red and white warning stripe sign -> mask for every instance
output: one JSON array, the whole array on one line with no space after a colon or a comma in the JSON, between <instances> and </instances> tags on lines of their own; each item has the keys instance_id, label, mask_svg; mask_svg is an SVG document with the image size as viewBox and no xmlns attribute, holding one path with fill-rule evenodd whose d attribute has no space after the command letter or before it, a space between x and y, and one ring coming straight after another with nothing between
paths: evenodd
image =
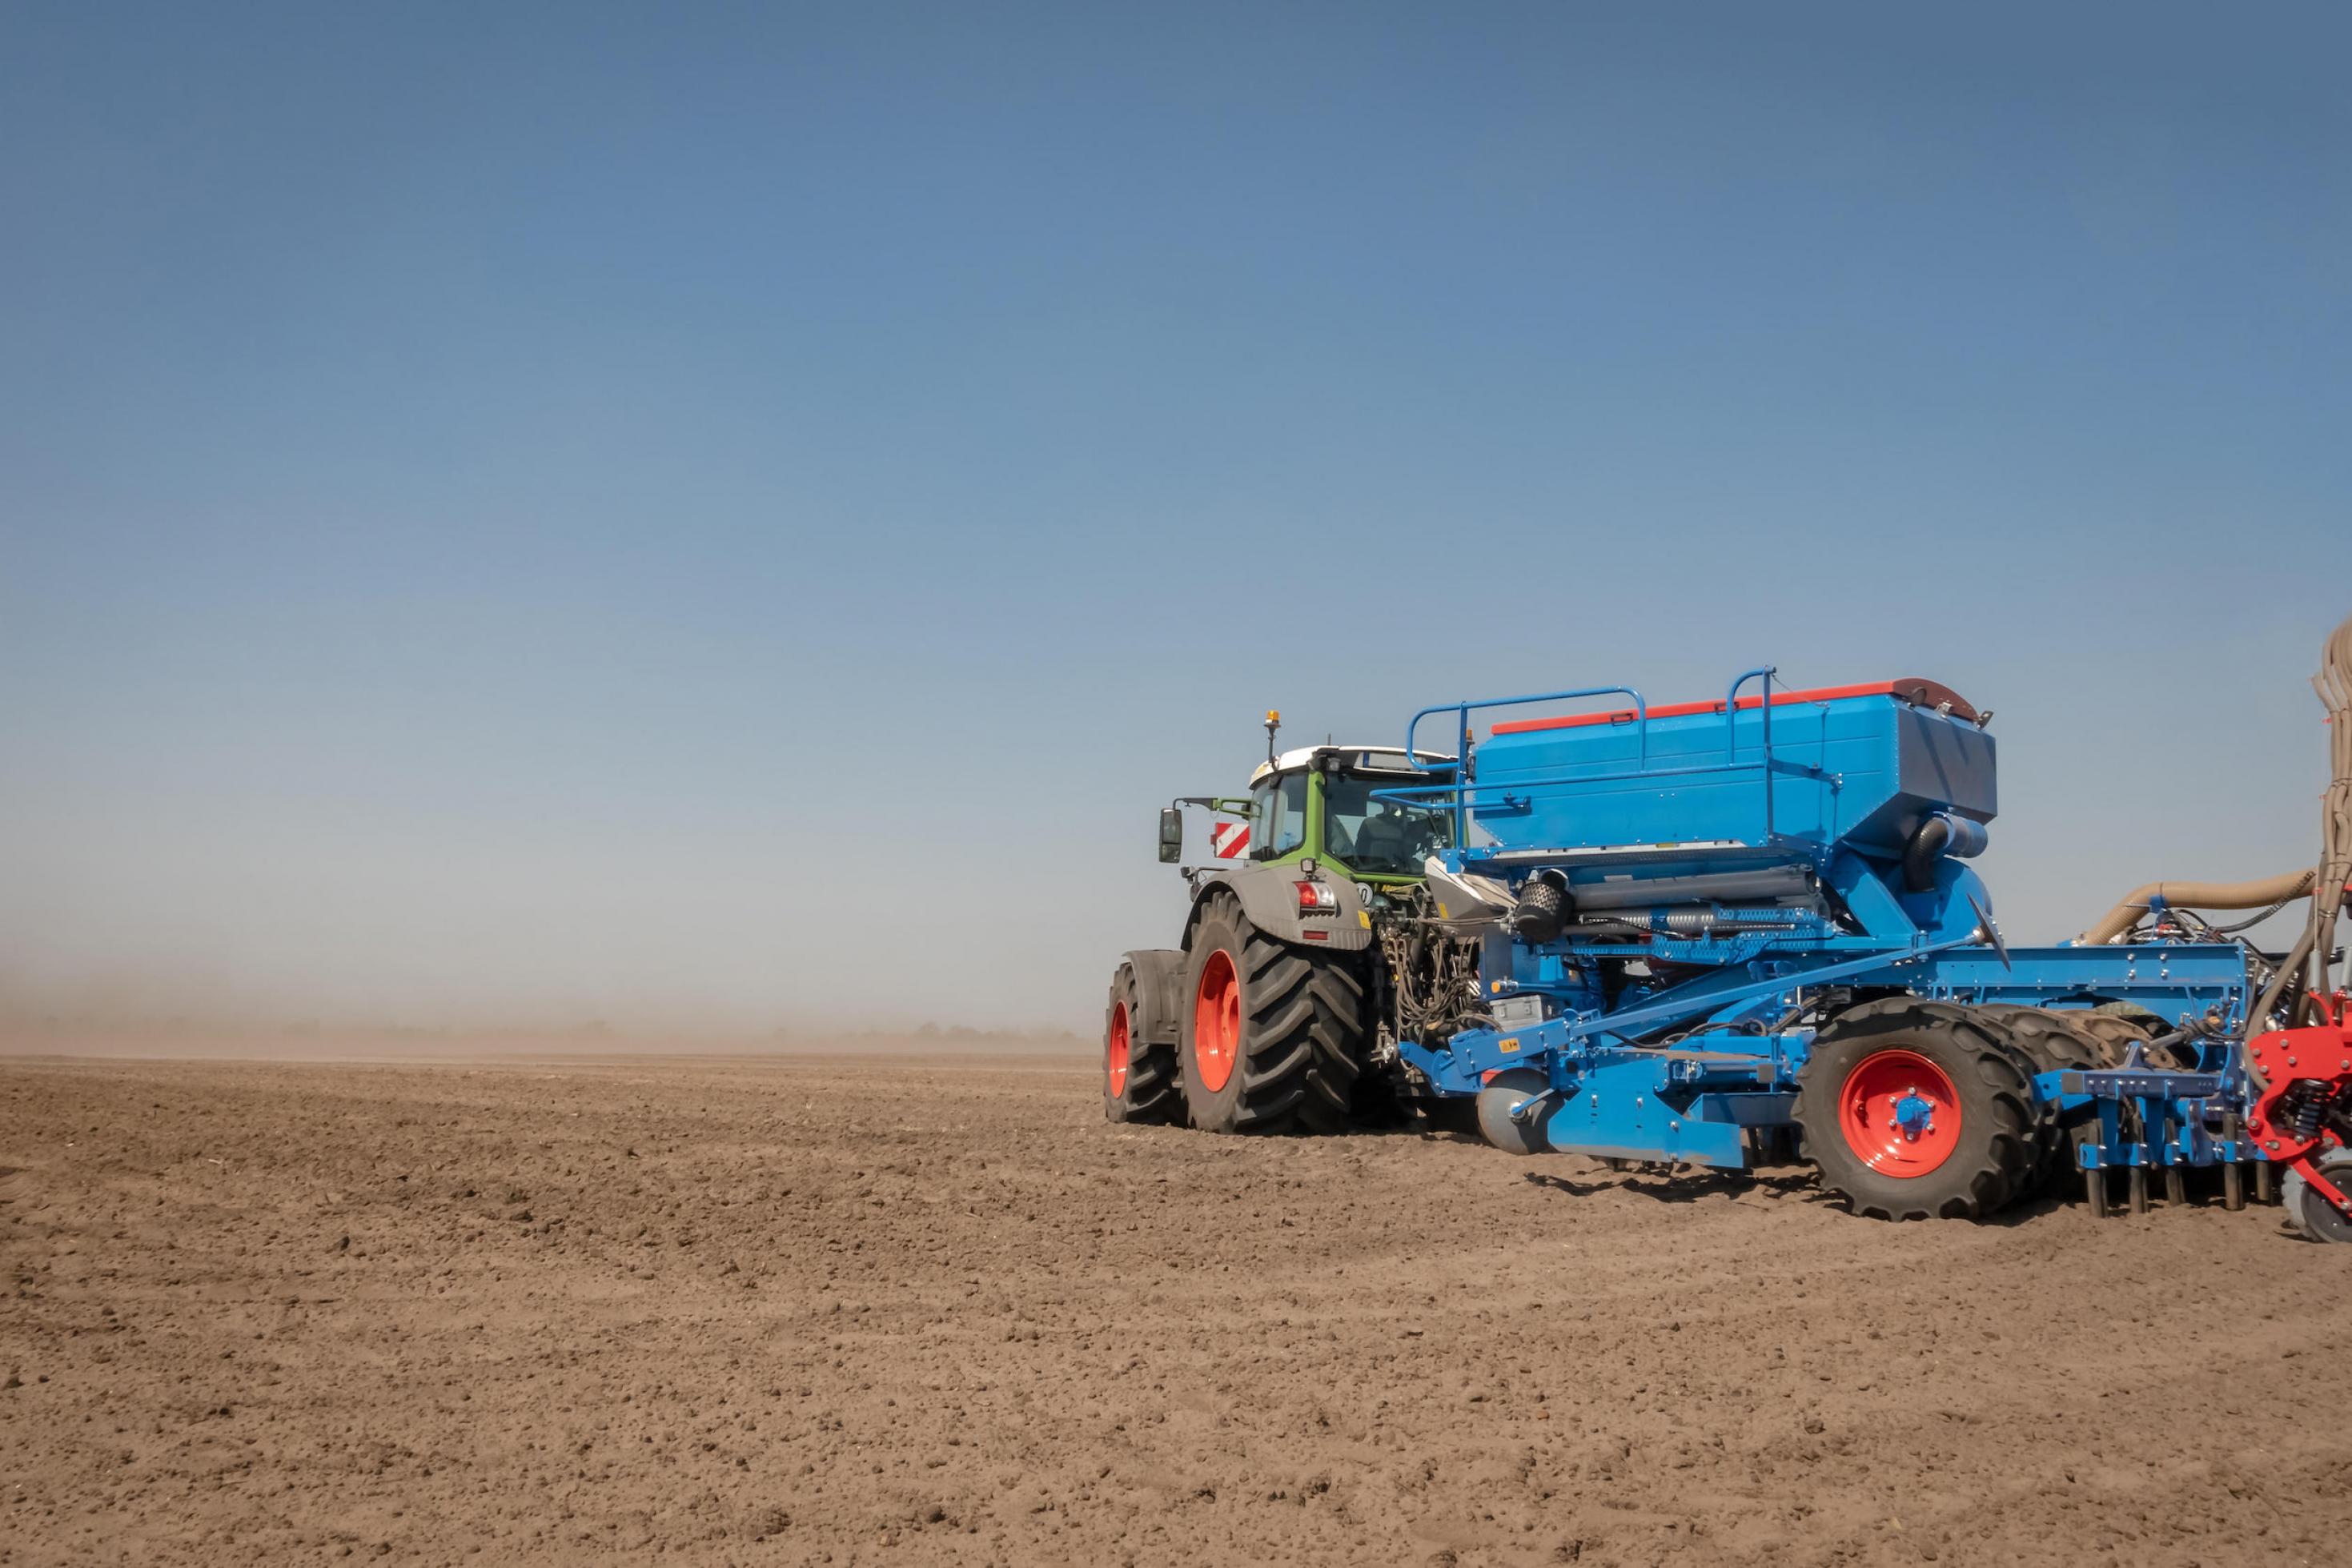
<instances>
[{"instance_id":1,"label":"red and white warning stripe sign","mask_svg":"<svg viewBox=\"0 0 2352 1568\"><path fill-rule=\"evenodd\" d=\"M1240 858L1248 847L1250 833L1246 821L1224 821L1213 824L1211 834L1212 852L1218 858L1230 859Z\"/></svg>"}]
</instances>

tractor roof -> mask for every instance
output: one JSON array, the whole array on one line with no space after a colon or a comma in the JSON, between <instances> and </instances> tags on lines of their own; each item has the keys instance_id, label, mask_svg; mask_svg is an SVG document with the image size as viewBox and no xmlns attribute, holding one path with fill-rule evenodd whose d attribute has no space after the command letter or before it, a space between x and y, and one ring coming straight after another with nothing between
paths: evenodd
<instances>
[{"instance_id":1,"label":"tractor roof","mask_svg":"<svg viewBox=\"0 0 2352 1568\"><path fill-rule=\"evenodd\" d=\"M1309 768L1321 757L1335 756L1341 759L1340 766L1352 771L1392 772L1402 775L1417 772L1407 761L1404 748L1379 746L1328 744L1295 748L1283 753L1271 763L1261 763L1249 778L1252 788L1266 777ZM1454 757L1423 749L1416 753L1423 764L1451 765Z\"/></svg>"}]
</instances>

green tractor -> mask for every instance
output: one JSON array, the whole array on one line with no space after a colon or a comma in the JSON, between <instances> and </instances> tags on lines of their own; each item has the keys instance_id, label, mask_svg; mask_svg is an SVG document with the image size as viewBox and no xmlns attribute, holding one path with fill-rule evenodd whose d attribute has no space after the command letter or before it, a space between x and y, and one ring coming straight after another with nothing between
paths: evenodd
<instances>
[{"instance_id":1,"label":"green tractor","mask_svg":"<svg viewBox=\"0 0 2352 1568\"><path fill-rule=\"evenodd\" d=\"M1181 1123L1215 1133L1336 1132L1420 1113L1450 1126L1467 1108L1438 1100L1398 1055L1396 1041L1480 1013L1476 938L1459 936L1424 887L1424 862L1451 842L1451 812L1382 797L1385 792L1451 782L1452 758L1423 752L1416 762L1397 747L1328 744L1275 753L1279 714L1267 714L1268 760L1254 772L1247 797L1180 797L1160 814L1160 860L1180 866L1192 894L1179 949L1127 952L1113 977L1107 1010L1104 1068L1105 1112L1113 1122ZM1187 807L1211 813L1210 863L1183 866Z\"/></svg>"}]
</instances>

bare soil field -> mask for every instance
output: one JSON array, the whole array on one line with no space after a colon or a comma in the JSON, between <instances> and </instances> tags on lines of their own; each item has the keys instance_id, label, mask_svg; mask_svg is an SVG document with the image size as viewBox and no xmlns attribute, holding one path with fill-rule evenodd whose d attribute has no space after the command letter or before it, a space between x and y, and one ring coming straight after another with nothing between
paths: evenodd
<instances>
[{"instance_id":1,"label":"bare soil field","mask_svg":"<svg viewBox=\"0 0 2352 1568\"><path fill-rule=\"evenodd\" d=\"M2102 1223L2053 1204L1990 1226L1872 1224L1819 1199L1801 1173L1674 1182L1413 1134L1260 1142L1106 1124L1085 1059L799 1059L457 1065L0 1061L0 1563L2335 1563L2352 1531L2345 1426L2352 1251L2300 1242L2272 1210L2187 1207Z\"/></svg>"}]
</instances>

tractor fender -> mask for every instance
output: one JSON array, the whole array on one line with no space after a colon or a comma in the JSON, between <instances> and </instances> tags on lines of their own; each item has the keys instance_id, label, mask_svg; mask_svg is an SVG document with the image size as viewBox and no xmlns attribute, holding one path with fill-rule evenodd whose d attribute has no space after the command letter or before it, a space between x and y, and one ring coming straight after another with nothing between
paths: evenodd
<instances>
[{"instance_id":1,"label":"tractor fender","mask_svg":"<svg viewBox=\"0 0 2352 1568\"><path fill-rule=\"evenodd\" d=\"M1135 1038L1142 1043L1175 1045L1179 1042L1181 998L1185 954L1180 950L1137 950L1122 956L1136 976L1137 1017L1130 1022Z\"/></svg>"},{"instance_id":2,"label":"tractor fender","mask_svg":"<svg viewBox=\"0 0 2352 1568\"><path fill-rule=\"evenodd\" d=\"M1330 951L1353 952L1369 948L1374 937L1361 895L1353 881L1320 871L1313 880L1334 890L1337 906L1327 912L1303 915L1298 907L1297 883L1304 879L1294 862L1221 870L1197 883L1184 939L1188 948L1204 901L1219 889L1229 893L1240 902L1244 915L1257 931L1287 943Z\"/></svg>"}]
</instances>

